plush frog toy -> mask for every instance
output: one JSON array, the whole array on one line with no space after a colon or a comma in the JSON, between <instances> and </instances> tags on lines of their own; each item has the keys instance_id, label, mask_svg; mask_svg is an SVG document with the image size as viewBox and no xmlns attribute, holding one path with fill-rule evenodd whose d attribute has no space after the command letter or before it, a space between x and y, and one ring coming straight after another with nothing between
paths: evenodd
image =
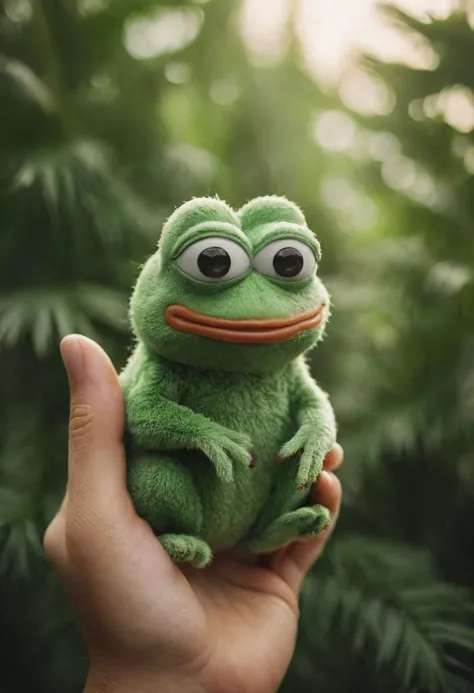
<instances>
[{"instance_id":1,"label":"plush frog toy","mask_svg":"<svg viewBox=\"0 0 474 693\"><path fill-rule=\"evenodd\" d=\"M303 355L321 339L329 313L329 295L317 275L320 247L299 208L284 198L270 196L254 199L237 212L215 197L194 199L177 209L164 225L157 252L144 264L131 300L131 321L138 342L120 378L125 397L129 452L129 488L139 514L148 521L173 560L203 567L211 562L213 552L236 547L257 554L270 552L291 542L310 538L320 533L330 519L326 507L309 505L310 491L336 438L335 418L327 397L312 379Z\"/></svg>"}]
</instances>

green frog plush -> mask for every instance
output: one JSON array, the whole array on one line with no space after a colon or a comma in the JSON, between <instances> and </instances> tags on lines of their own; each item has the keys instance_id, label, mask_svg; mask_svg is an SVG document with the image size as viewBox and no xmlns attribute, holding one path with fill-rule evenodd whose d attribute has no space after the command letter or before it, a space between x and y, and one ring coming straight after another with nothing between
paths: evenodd
<instances>
[{"instance_id":1,"label":"green frog plush","mask_svg":"<svg viewBox=\"0 0 474 693\"><path fill-rule=\"evenodd\" d=\"M336 440L336 423L327 395L313 382L303 355L322 338L329 313L330 297L316 273L321 248L299 208L284 198L270 196L254 199L237 212L216 198L196 198L179 207L164 225L157 252L144 264L131 300L131 320L137 344L120 378L125 397L127 430L130 442L128 457L129 489L139 514L146 519L173 560L204 568L215 552L236 547L257 554L271 552L294 541L310 539L322 531L330 519L327 508L309 503L310 489L322 469L324 458Z\"/></svg>"}]
</instances>

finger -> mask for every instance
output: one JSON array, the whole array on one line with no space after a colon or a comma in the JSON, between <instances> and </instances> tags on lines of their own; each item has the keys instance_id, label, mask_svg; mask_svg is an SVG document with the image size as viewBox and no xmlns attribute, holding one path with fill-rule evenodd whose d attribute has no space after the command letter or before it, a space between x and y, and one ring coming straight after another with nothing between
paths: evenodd
<instances>
[{"instance_id":1,"label":"finger","mask_svg":"<svg viewBox=\"0 0 474 693\"><path fill-rule=\"evenodd\" d=\"M222 451L220 447L211 443L208 443L202 446L202 450L212 463L214 466L217 477L226 483L230 483L233 479L233 470L232 463L226 454Z\"/></svg>"},{"instance_id":2,"label":"finger","mask_svg":"<svg viewBox=\"0 0 474 693\"><path fill-rule=\"evenodd\" d=\"M67 555L65 533L65 512L58 512L47 528L43 538L43 545L45 552L51 563L61 576L66 575L67 559Z\"/></svg>"},{"instance_id":3,"label":"finger","mask_svg":"<svg viewBox=\"0 0 474 693\"><path fill-rule=\"evenodd\" d=\"M283 461L297 453L304 445L306 441L306 433L300 429L280 450L278 455L281 461Z\"/></svg>"},{"instance_id":4,"label":"finger","mask_svg":"<svg viewBox=\"0 0 474 693\"><path fill-rule=\"evenodd\" d=\"M308 477L308 481L309 485L314 485L324 467L324 458L322 458L319 449L315 444L309 449L311 456L311 463L309 472Z\"/></svg>"},{"instance_id":5,"label":"finger","mask_svg":"<svg viewBox=\"0 0 474 693\"><path fill-rule=\"evenodd\" d=\"M311 491L311 497L315 504L320 504L329 509L332 517L338 514L342 495L341 483L335 474L327 471L322 471L320 475L317 483L313 484Z\"/></svg>"},{"instance_id":6,"label":"finger","mask_svg":"<svg viewBox=\"0 0 474 693\"><path fill-rule=\"evenodd\" d=\"M65 516L67 504L68 492L66 487L66 490L63 499L62 499L59 507L56 514L58 516Z\"/></svg>"},{"instance_id":7,"label":"finger","mask_svg":"<svg viewBox=\"0 0 474 693\"><path fill-rule=\"evenodd\" d=\"M333 471L337 469L342 465L344 457L344 453L343 449L340 444L336 443L325 457L323 468L328 471Z\"/></svg>"},{"instance_id":8,"label":"finger","mask_svg":"<svg viewBox=\"0 0 474 693\"><path fill-rule=\"evenodd\" d=\"M124 422L124 409L122 393L114 367L99 345L84 337L72 335L61 341L61 352L70 383L70 412L68 478L68 514L80 507L91 510L98 507L111 509L129 506L130 500L126 488L125 454L122 441Z\"/></svg>"},{"instance_id":9,"label":"finger","mask_svg":"<svg viewBox=\"0 0 474 693\"><path fill-rule=\"evenodd\" d=\"M317 477L322 465L321 461L317 463L318 458L316 454L317 445L308 442L301 457L296 478L298 489L303 490L310 487ZM314 465L316 469L313 477L312 475ZM316 466L312 463L316 457Z\"/></svg>"},{"instance_id":10,"label":"finger","mask_svg":"<svg viewBox=\"0 0 474 693\"><path fill-rule=\"evenodd\" d=\"M226 445L228 453L234 461L242 466L242 467L247 468L251 465L252 461L252 457L251 453L243 448L232 441L228 441L227 445Z\"/></svg>"},{"instance_id":11,"label":"finger","mask_svg":"<svg viewBox=\"0 0 474 693\"><path fill-rule=\"evenodd\" d=\"M331 521L319 536L309 541L295 543L278 553L275 557L272 569L298 594L306 574L314 562L320 556L335 525L339 512L342 493L340 482L332 472L322 471L317 482L314 486L313 498L316 503L328 508L331 514Z\"/></svg>"}]
</instances>

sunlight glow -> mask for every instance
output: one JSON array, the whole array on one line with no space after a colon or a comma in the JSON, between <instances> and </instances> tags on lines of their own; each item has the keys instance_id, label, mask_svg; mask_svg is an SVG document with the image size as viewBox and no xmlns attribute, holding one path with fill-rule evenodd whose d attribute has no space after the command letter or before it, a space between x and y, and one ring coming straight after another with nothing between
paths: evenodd
<instances>
[{"instance_id":1,"label":"sunlight glow","mask_svg":"<svg viewBox=\"0 0 474 693\"><path fill-rule=\"evenodd\" d=\"M422 21L427 21L431 18L440 20L444 20L456 9L460 6L459 0L397 0L396 5L407 13Z\"/></svg>"},{"instance_id":2,"label":"sunlight glow","mask_svg":"<svg viewBox=\"0 0 474 693\"><path fill-rule=\"evenodd\" d=\"M109 0L78 0L78 9L81 14L85 16L99 12L105 9L109 4Z\"/></svg>"},{"instance_id":3,"label":"sunlight glow","mask_svg":"<svg viewBox=\"0 0 474 693\"><path fill-rule=\"evenodd\" d=\"M474 147L470 146L465 153L464 158L464 165L466 170L470 175L474 175Z\"/></svg>"},{"instance_id":4,"label":"sunlight glow","mask_svg":"<svg viewBox=\"0 0 474 693\"><path fill-rule=\"evenodd\" d=\"M314 137L321 147L329 151L338 152L346 151L354 144L356 136L356 125L350 116L340 111L324 111L317 114L314 125Z\"/></svg>"},{"instance_id":5,"label":"sunlight glow","mask_svg":"<svg viewBox=\"0 0 474 693\"><path fill-rule=\"evenodd\" d=\"M400 156L401 145L396 136L389 132L382 132L375 132L370 134L369 149L369 154L373 160L380 162L390 161Z\"/></svg>"},{"instance_id":6,"label":"sunlight glow","mask_svg":"<svg viewBox=\"0 0 474 693\"><path fill-rule=\"evenodd\" d=\"M182 84L186 83L189 79L191 74L190 66L186 63L181 61L169 61L165 67L165 75L168 81L174 84Z\"/></svg>"},{"instance_id":7,"label":"sunlight glow","mask_svg":"<svg viewBox=\"0 0 474 693\"><path fill-rule=\"evenodd\" d=\"M377 0L337 0L337 4L329 0L300 0L298 22L299 33L305 51L308 67L319 81L333 83L353 63L355 54L365 52L387 61L402 62L419 69L434 69L438 63L437 56L427 41L416 33L398 29L379 11ZM420 6L431 4L421 0Z\"/></svg>"},{"instance_id":8,"label":"sunlight glow","mask_svg":"<svg viewBox=\"0 0 474 693\"><path fill-rule=\"evenodd\" d=\"M395 98L384 83L373 76L357 68L351 68L344 73L339 88L339 95L344 105L348 108L363 115L385 115L391 112L395 104Z\"/></svg>"},{"instance_id":9,"label":"sunlight glow","mask_svg":"<svg viewBox=\"0 0 474 693\"><path fill-rule=\"evenodd\" d=\"M110 75L105 72L97 72L90 78L90 88L89 97L97 102L108 103L118 96L119 92L119 86L111 79Z\"/></svg>"},{"instance_id":10,"label":"sunlight glow","mask_svg":"<svg viewBox=\"0 0 474 693\"><path fill-rule=\"evenodd\" d=\"M140 59L149 59L165 53L171 53L181 50L195 39L201 28L203 21L203 11L199 9L188 9L160 11L150 16L131 20L125 25L124 44L129 53L134 57Z\"/></svg>"},{"instance_id":11,"label":"sunlight glow","mask_svg":"<svg viewBox=\"0 0 474 693\"><path fill-rule=\"evenodd\" d=\"M378 214L377 208L373 201L366 195L355 188L349 179L343 176L328 176L323 179L320 189L320 196L325 205L338 215L346 226L354 230L364 230L370 228L375 224Z\"/></svg>"},{"instance_id":12,"label":"sunlight glow","mask_svg":"<svg viewBox=\"0 0 474 693\"><path fill-rule=\"evenodd\" d=\"M31 18L33 10L30 0L5 0L4 5L4 11L9 20L15 22L26 22Z\"/></svg>"},{"instance_id":13,"label":"sunlight glow","mask_svg":"<svg viewBox=\"0 0 474 693\"><path fill-rule=\"evenodd\" d=\"M253 63L258 66L270 65L278 60L287 48L284 39L285 28L290 9L290 0L244 0L240 17L240 31L249 51Z\"/></svg>"},{"instance_id":14,"label":"sunlight glow","mask_svg":"<svg viewBox=\"0 0 474 693\"><path fill-rule=\"evenodd\" d=\"M441 198L441 193L440 188L433 176L425 170L416 162L402 155L398 147L398 154L394 148L392 155L384 160L382 164L381 171L382 177L386 185L396 191L402 192L408 197L428 207L434 207ZM394 138L397 143L399 142Z\"/></svg>"},{"instance_id":15,"label":"sunlight glow","mask_svg":"<svg viewBox=\"0 0 474 693\"><path fill-rule=\"evenodd\" d=\"M223 106L228 106L235 102L239 96L240 90L237 84L232 81L224 79L214 81L210 88L210 98L216 103Z\"/></svg>"},{"instance_id":16,"label":"sunlight glow","mask_svg":"<svg viewBox=\"0 0 474 693\"><path fill-rule=\"evenodd\" d=\"M474 128L474 98L471 90L464 87L454 87L441 92L438 98L437 109L447 123L452 127L462 133L470 133Z\"/></svg>"},{"instance_id":17,"label":"sunlight glow","mask_svg":"<svg viewBox=\"0 0 474 693\"><path fill-rule=\"evenodd\" d=\"M379 0L296 0L296 19L297 31L303 48L308 69L320 83L331 85L338 81L347 69L354 64L355 55L364 52L388 61L405 63L414 68L432 70L438 65L438 57L428 42L419 34L398 28L381 12ZM241 18L241 32L252 56L258 64L270 64L279 59L286 47L283 40L285 26L292 6L289 0L244 0ZM393 0L395 4L423 21L429 21L430 17L443 18L458 5L460 0Z\"/></svg>"},{"instance_id":18,"label":"sunlight glow","mask_svg":"<svg viewBox=\"0 0 474 693\"><path fill-rule=\"evenodd\" d=\"M409 108L409 112L412 118L416 120L422 120L425 118L435 118L442 117L446 123L459 132L463 134L470 133L474 128L474 95L472 91L466 87L462 86L455 86L443 90L439 93L429 95L423 100L417 100L411 103Z\"/></svg>"},{"instance_id":19,"label":"sunlight glow","mask_svg":"<svg viewBox=\"0 0 474 693\"><path fill-rule=\"evenodd\" d=\"M385 183L393 189L402 191L410 188L415 183L416 175L416 167L413 161L405 157L397 157L399 158L389 160L383 163L381 171Z\"/></svg>"}]
</instances>

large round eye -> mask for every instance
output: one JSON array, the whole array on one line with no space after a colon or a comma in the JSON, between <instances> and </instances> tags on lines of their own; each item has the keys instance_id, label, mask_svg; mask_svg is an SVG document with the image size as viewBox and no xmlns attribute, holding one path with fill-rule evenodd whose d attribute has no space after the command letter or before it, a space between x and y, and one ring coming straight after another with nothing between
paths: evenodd
<instances>
[{"instance_id":1,"label":"large round eye","mask_svg":"<svg viewBox=\"0 0 474 693\"><path fill-rule=\"evenodd\" d=\"M313 274L316 268L316 258L311 248L303 242L291 238L289 239L283 239L270 243L257 253L253 261L254 268L261 273L274 278L289 280L298 280L303 279Z\"/></svg>"},{"instance_id":2,"label":"large round eye","mask_svg":"<svg viewBox=\"0 0 474 693\"><path fill-rule=\"evenodd\" d=\"M251 265L250 258L240 245L226 238L220 237L209 237L196 242L186 248L177 259L177 263L181 270L191 277L206 282L213 282L226 281L240 276L246 273Z\"/></svg>"}]
</instances>

